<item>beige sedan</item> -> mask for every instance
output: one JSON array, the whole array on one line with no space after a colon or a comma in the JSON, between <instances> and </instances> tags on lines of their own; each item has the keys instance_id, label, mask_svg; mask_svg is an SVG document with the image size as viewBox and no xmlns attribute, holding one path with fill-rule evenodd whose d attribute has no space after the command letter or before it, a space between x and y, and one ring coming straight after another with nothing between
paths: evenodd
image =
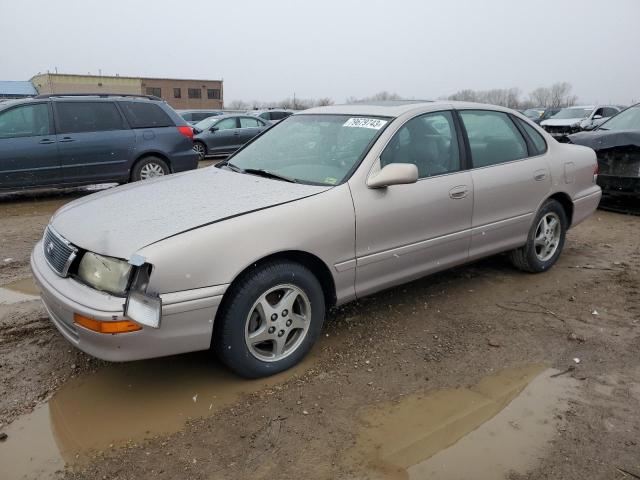
<instances>
[{"instance_id":1,"label":"beige sedan","mask_svg":"<svg viewBox=\"0 0 640 480\"><path fill-rule=\"evenodd\" d=\"M123 186L74 201L57 211L32 255L32 268L51 319L66 340L93 356L113 361L133 360L212 348L232 370L248 378L268 375L287 369L302 359L319 336L327 309L438 271L501 252L508 252L516 267L536 274L551 268L561 254L567 230L592 214L600 201L595 153L589 148L559 143L525 117L508 109L479 104L446 102L396 102L383 104L320 107L290 116L259 136L226 161L217 166Z\"/></svg>"}]
</instances>

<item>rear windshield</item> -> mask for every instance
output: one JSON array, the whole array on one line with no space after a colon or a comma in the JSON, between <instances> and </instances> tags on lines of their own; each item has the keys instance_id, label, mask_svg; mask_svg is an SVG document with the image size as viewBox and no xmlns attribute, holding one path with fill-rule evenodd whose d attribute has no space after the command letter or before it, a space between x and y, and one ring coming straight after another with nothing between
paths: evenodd
<instances>
[{"instance_id":1,"label":"rear windshield","mask_svg":"<svg viewBox=\"0 0 640 480\"><path fill-rule=\"evenodd\" d=\"M174 123L168 115L163 111L161 107L154 103L138 102L119 102L127 119L132 128L150 128L174 126Z\"/></svg>"}]
</instances>

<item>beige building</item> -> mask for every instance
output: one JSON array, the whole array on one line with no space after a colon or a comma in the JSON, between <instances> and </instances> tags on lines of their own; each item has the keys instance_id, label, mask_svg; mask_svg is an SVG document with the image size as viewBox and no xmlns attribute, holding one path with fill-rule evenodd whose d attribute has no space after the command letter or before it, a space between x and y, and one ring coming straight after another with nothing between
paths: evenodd
<instances>
[{"instance_id":1,"label":"beige building","mask_svg":"<svg viewBox=\"0 0 640 480\"><path fill-rule=\"evenodd\" d=\"M40 94L65 93L110 93L155 95L167 101L174 109L196 109L223 108L223 80L192 80L178 79L88 75L46 73L32 77L31 82Z\"/></svg>"}]
</instances>

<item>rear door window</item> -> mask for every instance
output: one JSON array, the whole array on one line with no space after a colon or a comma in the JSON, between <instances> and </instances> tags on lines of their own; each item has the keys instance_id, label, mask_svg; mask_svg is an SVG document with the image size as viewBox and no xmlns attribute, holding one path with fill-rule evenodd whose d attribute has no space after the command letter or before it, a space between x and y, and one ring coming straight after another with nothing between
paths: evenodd
<instances>
[{"instance_id":1,"label":"rear door window","mask_svg":"<svg viewBox=\"0 0 640 480\"><path fill-rule=\"evenodd\" d=\"M12 138L38 136L47 135L51 133L50 128L48 105L44 103L19 106L0 112L0 138Z\"/></svg>"},{"instance_id":2,"label":"rear door window","mask_svg":"<svg viewBox=\"0 0 640 480\"><path fill-rule=\"evenodd\" d=\"M489 166L525 158L528 154L526 143L516 126L506 113L494 111L476 110L461 110L460 115L467 133L471 152L472 162L475 168Z\"/></svg>"},{"instance_id":3,"label":"rear door window","mask_svg":"<svg viewBox=\"0 0 640 480\"><path fill-rule=\"evenodd\" d=\"M121 130L125 127L122 118L114 102L54 102L57 118L57 122L59 133L76 133Z\"/></svg>"},{"instance_id":4,"label":"rear door window","mask_svg":"<svg viewBox=\"0 0 640 480\"><path fill-rule=\"evenodd\" d=\"M119 102L128 121L132 128L153 128L174 126L174 123L167 113L164 112L161 107L154 103L148 102Z\"/></svg>"}]
</instances>

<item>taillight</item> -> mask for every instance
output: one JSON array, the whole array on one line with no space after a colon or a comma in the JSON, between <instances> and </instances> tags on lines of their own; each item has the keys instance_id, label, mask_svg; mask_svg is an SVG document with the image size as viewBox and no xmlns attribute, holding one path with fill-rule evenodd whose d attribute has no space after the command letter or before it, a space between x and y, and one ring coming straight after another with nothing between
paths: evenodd
<instances>
[{"instance_id":1,"label":"taillight","mask_svg":"<svg viewBox=\"0 0 640 480\"><path fill-rule=\"evenodd\" d=\"M192 140L194 135L192 127L188 126L178 126L177 128L180 133L186 137Z\"/></svg>"},{"instance_id":2,"label":"taillight","mask_svg":"<svg viewBox=\"0 0 640 480\"><path fill-rule=\"evenodd\" d=\"M597 161L594 167L593 176L593 182L596 183L599 172L599 165Z\"/></svg>"}]
</instances>

